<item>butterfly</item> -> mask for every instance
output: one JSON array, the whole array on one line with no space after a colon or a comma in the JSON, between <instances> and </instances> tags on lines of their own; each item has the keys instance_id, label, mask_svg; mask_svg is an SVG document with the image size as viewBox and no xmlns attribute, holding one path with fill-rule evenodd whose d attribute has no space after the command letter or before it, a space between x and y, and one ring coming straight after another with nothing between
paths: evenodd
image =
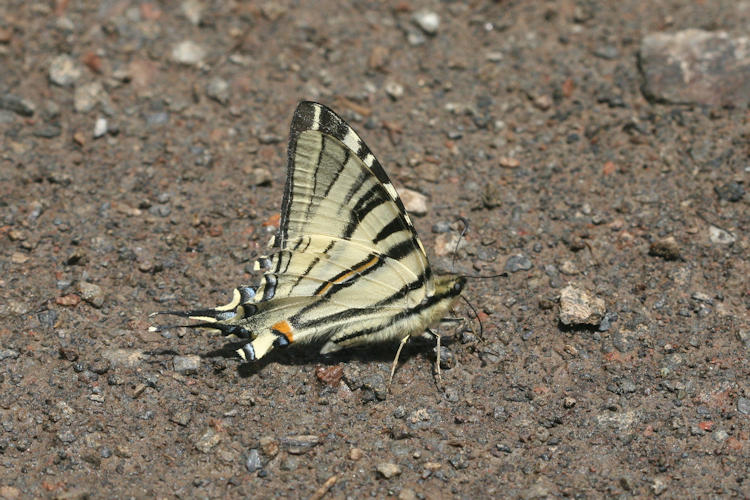
<instances>
[{"instance_id":1,"label":"butterfly","mask_svg":"<svg viewBox=\"0 0 750 500\"><path fill-rule=\"evenodd\" d=\"M380 163L354 129L328 107L314 102L301 102L294 113L289 138L287 172L279 228L271 242L269 255L256 260L256 268L265 272L258 287L242 286L235 289L230 303L215 308L163 312L202 321L190 327L215 329L226 335L234 335L246 341L237 352L246 361L259 360L273 349L293 344L322 343L321 354L328 354L346 348L396 340L401 341L391 369L390 386L402 347L411 336L423 333L449 313L463 290L465 278L456 274L436 272L430 265L423 245L402 202ZM440 379L440 336L429 330L438 339L437 375Z\"/></svg>"}]
</instances>

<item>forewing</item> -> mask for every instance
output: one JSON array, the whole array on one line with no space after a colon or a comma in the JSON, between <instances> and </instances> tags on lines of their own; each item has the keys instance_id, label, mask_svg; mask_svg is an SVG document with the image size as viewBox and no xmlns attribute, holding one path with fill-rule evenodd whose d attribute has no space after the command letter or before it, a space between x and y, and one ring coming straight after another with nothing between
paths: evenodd
<instances>
[{"instance_id":1,"label":"forewing","mask_svg":"<svg viewBox=\"0 0 750 500\"><path fill-rule=\"evenodd\" d=\"M292 122L289 147L288 172L279 231L273 244L276 249L305 253L311 250L344 259L350 269L373 253L388 261L384 268L392 273L402 275L405 283L421 277L425 287L424 292L428 297L434 292L431 277L431 270L423 247L395 190L380 164L357 134L331 110L317 103L303 102L297 108ZM308 271L312 276L325 277L324 268L314 269L324 260L320 260ZM329 241L323 248L305 247L308 243L315 243Z\"/></svg>"}]
</instances>

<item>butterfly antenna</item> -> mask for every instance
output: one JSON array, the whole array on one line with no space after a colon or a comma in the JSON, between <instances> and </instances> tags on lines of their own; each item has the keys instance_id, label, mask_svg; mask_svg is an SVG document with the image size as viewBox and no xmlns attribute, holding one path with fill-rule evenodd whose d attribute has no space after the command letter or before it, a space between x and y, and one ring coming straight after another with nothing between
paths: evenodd
<instances>
[{"instance_id":1,"label":"butterfly antenna","mask_svg":"<svg viewBox=\"0 0 750 500\"><path fill-rule=\"evenodd\" d=\"M459 221L463 223L463 228L456 243L453 254L452 264L451 268L455 271L455 263L458 252L459 246L462 239L469 228L469 223L467 219L461 216L456 217L456 221Z\"/></svg>"},{"instance_id":2,"label":"butterfly antenna","mask_svg":"<svg viewBox=\"0 0 750 500\"><path fill-rule=\"evenodd\" d=\"M507 276L507 272L497 273L499 274L489 275L460 275L465 278L478 279L487 279L501 277Z\"/></svg>"},{"instance_id":3,"label":"butterfly antenna","mask_svg":"<svg viewBox=\"0 0 750 500\"><path fill-rule=\"evenodd\" d=\"M214 323L200 323L196 324L174 324L158 325L150 326L147 331L154 332L161 332L176 328L189 328L193 329L202 328L209 328L218 329Z\"/></svg>"},{"instance_id":4,"label":"butterfly antenna","mask_svg":"<svg viewBox=\"0 0 750 500\"><path fill-rule=\"evenodd\" d=\"M458 216L455 220L463 223L463 228L460 233L458 240L456 243L453 254L452 269L455 270L455 263L458 252L459 247L461 240L465 235L468 231L470 227L468 220L462 216ZM499 274L491 275L461 275L466 278L480 279L484 279L495 278L508 275L504 272Z\"/></svg>"},{"instance_id":5,"label":"butterfly antenna","mask_svg":"<svg viewBox=\"0 0 750 500\"><path fill-rule=\"evenodd\" d=\"M189 317L189 315L187 311L156 311L158 312L153 312L148 315L149 318L152 318L158 315L171 315L183 317Z\"/></svg>"},{"instance_id":6,"label":"butterfly antenna","mask_svg":"<svg viewBox=\"0 0 750 500\"><path fill-rule=\"evenodd\" d=\"M463 299L467 304L472 311L475 317L479 324L479 335L480 340L484 340L483 337L483 325L481 320L476 309L467 298L462 295L460 295L461 299Z\"/></svg>"}]
</instances>

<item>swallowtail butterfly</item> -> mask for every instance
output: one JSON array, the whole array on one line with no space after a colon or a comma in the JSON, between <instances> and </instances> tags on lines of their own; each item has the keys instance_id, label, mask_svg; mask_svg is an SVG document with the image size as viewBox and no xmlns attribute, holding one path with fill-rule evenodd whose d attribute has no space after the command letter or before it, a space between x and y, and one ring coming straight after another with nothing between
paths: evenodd
<instances>
[{"instance_id":1,"label":"swallowtail butterfly","mask_svg":"<svg viewBox=\"0 0 750 500\"><path fill-rule=\"evenodd\" d=\"M314 342L323 343L321 353L332 353L344 348L394 340L401 341L391 373L392 378L401 349L410 336L420 334L443 318L457 301L466 280L458 275L435 272L403 204L380 163L356 132L332 110L318 103L303 102L298 105L292 120L288 149L287 177L281 211L280 226L271 243L270 255L257 260L256 268L265 271L262 281L258 287L243 286L235 289L231 303L214 308L164 313L187 317L202 322L190 326L212 329L247 340L238 353L247 361L260 359L275 347Z\"/></svg>"}]
</instances>

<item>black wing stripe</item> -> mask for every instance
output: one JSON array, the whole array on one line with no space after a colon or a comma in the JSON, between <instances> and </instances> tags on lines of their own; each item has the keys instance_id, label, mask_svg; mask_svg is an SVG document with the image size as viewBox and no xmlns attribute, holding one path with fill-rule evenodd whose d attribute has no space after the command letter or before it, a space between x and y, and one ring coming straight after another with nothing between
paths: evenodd
<instances>
[{"instance_id":1,"label":"black wing stripe","mask_svg":"<svg viewBox=\"0 0 750 500\"><path fill-rule=\"evenodd\" d=\"M387 224L382 228L373 240L373 244L377 245L381 241L386 239L393 234L399 231L404 229L403 223L399 217L394 218Z\"/></svg>"},{"instance_id":2,"label":"black wing stripe","mask_svg":"<svg viewBox=\"0 0 750 500\"><path fill-rule=\"evenodd\" d=\"M357 178L352 184L344 199L345 203L349 203L354 196L361 187L364 182L366 181L367 177L367 172L363 171L357 176ZM344 208L345 204L341 207Z\"/></svg>"},{"instance_id":3,"label":"black wing stripe","mask_svg":"<svg viewBox=\"0 0 750 500\"><path fill-rule=\"evenodd\" d=\"M292 286L290 290L290 291L300 284L300 283L310 272L316 264L320 261L320 257L315 257L310 263L303 273L301 273L298 277L296 281Z\"/></svg>"},{"instance_id":4,"label":"black wing stripe","mask_svg":"<svg viewBox=\"0 0 750 500\"><path fill-rule=\"evenodd\" d=\"M323 196L324 198L328 196L330 192L333 187L337 182L341 174L344 170L349 161L351 153L347 148L345 151L345 155L344 159L334 175L332 180L328 186Z\"/></svg>"},{"instance_id":5,"label":"black wing stripe","mask_svg":"<svg viewBox=\"0 0 750 500\"><path fill-rule=\"evenodd\" d=\"M318 173L320 172L320 168L325 151L326 143L327 140L325 135L321 135L321 143L315 170L313 174L313 183L312 194L315 195L317 191L318 179ZM307 217L309 218L313 207L313 203L309 203L307 207Z\"/></svg>"},{"instance_id":6,"label":"black wing stripe","mask_svg":"<svg viewBox=\"0 0 750 500\"><path fill-rule=\"evenodd\" d=\"M382 194L382 188L377 184L372 186L369 190L360 197L352 210L352 217L344 230L342 237L346 239L350 238L358 226L370 211L390 200Z\"/></svg>"},{"instance_id":7,"label":"black wing stripe","mask_svg":"<svg viewBox=\"0 0 750 500\"><path fill-rule=\"evenodd\" d=\"M398 261L404 258L417 249L417 247L409 240L405 240L388 249L386 255L391 258Z\"/></svg>"},{"instance_id":8,"label":"black wing stripe","mask_svg":"<svg viewBox=\"0 0 750 500\"><path fill-rule=\"evenodd\" d=\"M264 301L270 300L275 294L276 287L277 283L277 277L273 274L265 274L265 284L263 296Z\"/></svg>"}]
</instances>

